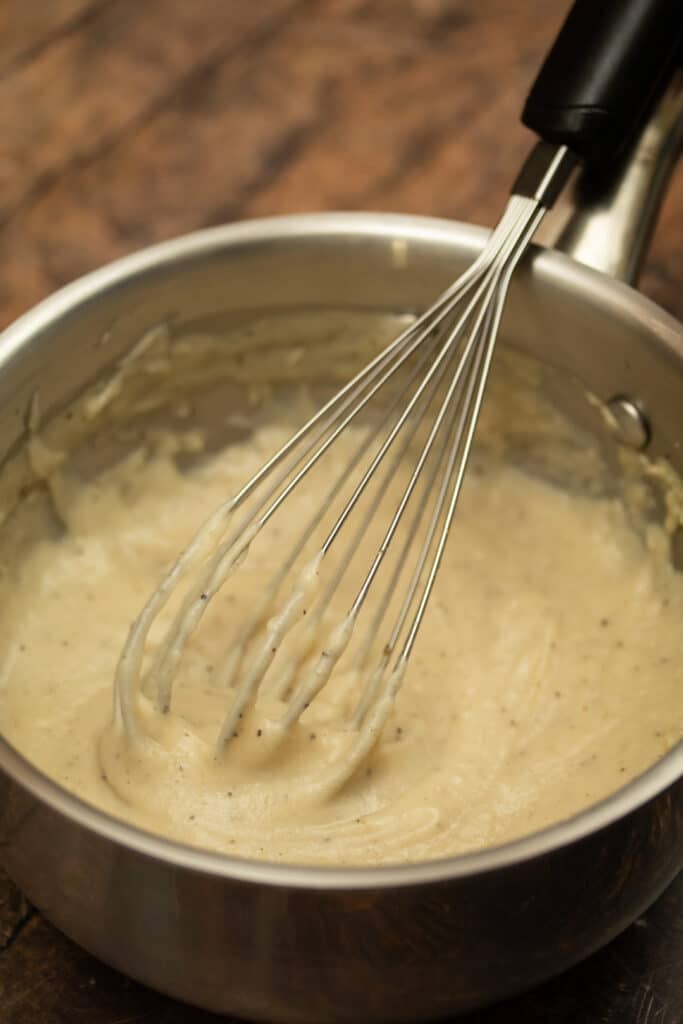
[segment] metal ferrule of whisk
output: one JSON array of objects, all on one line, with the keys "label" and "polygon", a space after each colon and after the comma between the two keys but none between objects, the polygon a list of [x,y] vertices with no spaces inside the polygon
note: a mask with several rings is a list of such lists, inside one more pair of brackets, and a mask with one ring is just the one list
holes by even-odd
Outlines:
[{"label": "metal ferrule of whisk", "polygon": [[[211,516],[173,566],[131,628],[116,674],[114,716],[132,740],[143,734],[138,708],[143,682],[162,714],[169,710],[182,656],[213,598],[248,555],[249,546],[345,431],[374,403],[381,411],[324,499],[312,513],[291,553],[278,569],[247,626],[230,641],[216,684],[225,686],[226,710],[216,734],[215,755],[219,755],[233,742],[241,717],[254,707],[263,687],[286,702],[280,718],[263,723],[272,735],[283,735],[292,729],[329,680],[360,621],[371,592],[374,597],[357,650],[355,669],[363,684],[348,722],[350,739],[346,756],[329,784],[340,784],[356,770],[379,737],[400,687],[428,605],[460,495],[511,276],[541,220],[573,168],[574,159],[565,147],[538,143],[525,164],[501,220],[474,264],[289,439],[246,484]],[[410,467],[375,554],[360,573],[355,599],[332,628],[322,628],[322,615],[395,472],[411,458]],[[142,672],[150,628],[172,595],[186,588],[150,665]],[[284,638],[297,626],[305,631],[299,660],[291,655],[285,665],[274,666]],[[318,572],[332,549],[348,545],[348,559],[343,551],[330,581],[321,586]],[[332,520],[317,551],[301,560],[308,541],[327,516]],[[369,659],[375,638],[381,637],[379,656]],[[380,578],[380,568],[391,553],[391,570]],[[302,628],[303,608],[309,615]]]}]

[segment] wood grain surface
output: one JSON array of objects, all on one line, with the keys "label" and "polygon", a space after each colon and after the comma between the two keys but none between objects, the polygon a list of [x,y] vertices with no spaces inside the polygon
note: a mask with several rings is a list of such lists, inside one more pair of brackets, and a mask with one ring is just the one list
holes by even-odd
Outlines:
[{"label": "wood grain surface", "polygon": [[[537,64],[569,6],[566,0],[53,0],[1,0],[0,13],[0,327],[59,286],[112,259],[160,239],[233,219],[305,210],[380,209],[431,214],[492,224],[530,139],[517,117]],[[181,1024],[205,1024],[214,1019],[153,994],[90,959],[43,920],[0,873],[0,1024]],[[678,881],[641,923],[591,961],[523,999],[467,1018],[469,1024],[678,1023],[683,1019],[683,993],[673,980],[683,977],[683,886]],[[643,290],[683,319],[683,174],[672,185],[642,280]]]}]

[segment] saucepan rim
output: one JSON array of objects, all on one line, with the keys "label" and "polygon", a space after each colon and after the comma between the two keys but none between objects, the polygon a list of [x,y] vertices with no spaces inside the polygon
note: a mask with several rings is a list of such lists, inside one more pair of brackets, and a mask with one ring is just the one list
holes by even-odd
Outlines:
[{"label": "saucepan rim", "polygon": [[[190,846],[148,832],[95,808],[57,784],[20,754],[0,734],[0,770],[39,801],[99,837],[175,867],[228,880],[290,888],[341,890],[400,887],[443,882],[501,869],[554,852],[611,825],[676,783],[683,775],[683,739],[649,769],[606,798],[570,818],[504,845],[426,862],[366,867],[299,866],[265,861],[248,860]],[[402,214],[326,213],[263,218],[204,230],[160,243],[115,261],[62,288],[22,316],[0,336],[0,371],[33,335],[103,291],[145,271],[235,245],[307,238],[371,236],[457,244],[473,255],[482,247],[489,232],[482,228],[451,221]],[[630,287],[579,264],[559,252],[535,249],[530,253],[531,273],[558,286],[571,285],[607,309],[636,319],[666,347],[674,360],[683,362],[683,329],[676,319]]]}]

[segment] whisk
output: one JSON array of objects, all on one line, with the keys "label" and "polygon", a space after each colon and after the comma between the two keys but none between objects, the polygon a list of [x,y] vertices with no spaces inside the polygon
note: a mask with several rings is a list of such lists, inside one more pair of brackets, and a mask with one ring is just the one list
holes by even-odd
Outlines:
[{"label": "whisk", "polygon": [[[214,741],[218,757],[239,737],[239,725],[265,692],[282,703],[280,714],[262,719],[258,732],[275,743],[287,736],[328,683],[348,649],[365,608],[364,633],[349,664],[350,678],[357,684],[346,724],[350,738],[344,758],[320,783],[338,787],[355,772],[379,738],[401,687],[432,593],[461,494],[511,277],[538,227],[579,161],[609,163],[647,113],[681,36],[674,4],[665,1],[593,4],[581,0],[573,8],[527,100],[523,120],[541,136],[519,174],[502,217],[475,263],[326,403],[231,497],[212,514],[163,580],[131,628],[116,672],[114,716],[133,742],[145,734],[138,706],[143,686],[162,715],[170,709],[181,658],[213,598],[244,561],[253,542],[351,427],[364,426],[354,436],[355,450],[315,509],[238,634],[232,638],[214,682],[217,689],[225,688],[225,713]],[[375,528],[384,496],[398,486],[398,502],[382,522],[381,539],[363,569],[348,608],[329,622],[324,617],[371,524]],[[144,668],[149,633],[159,614],[184,581],[189,584],[148,668]],[[333,550],[339,553],[330,578],[323,583],[322,568]]]}]

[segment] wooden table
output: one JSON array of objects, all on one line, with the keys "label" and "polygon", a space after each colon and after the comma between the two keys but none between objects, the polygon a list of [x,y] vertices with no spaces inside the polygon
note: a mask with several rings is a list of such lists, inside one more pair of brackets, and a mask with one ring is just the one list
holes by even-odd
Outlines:
[{"label": "wooden table", "polygon": [[[425,213],[491,224],[530,139],[516,119],[528,84],[569,3],[538,0],[109,0],[6,0],[0,6],[0,227],[0,325],[4,325],[60,285],[116,257],[160,239],[231,219],[314,209],[384,209]],[[86,956],[28,907],[11,883],[0,873],[0,1024],[181,1024],[207,1024],[211,1019],[140,988]],[[527,997],[468,1018],[469,1024],[599,1024],[679,1024],[683,1017],[683,883],[679,880],[644,919],[592,960]],[[671,188],[642,282],[643,290],[683,319],[683,175]]]}]

